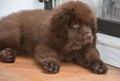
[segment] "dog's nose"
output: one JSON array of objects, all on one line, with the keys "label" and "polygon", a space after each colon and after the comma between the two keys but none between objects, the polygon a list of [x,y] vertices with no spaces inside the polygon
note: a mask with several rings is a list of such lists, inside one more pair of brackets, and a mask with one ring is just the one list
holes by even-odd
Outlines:
[{"label": "dog's nose", "polygon": [[91,32],[87,32],[83,34],[83,39],[89,43],[92,43],[93,41],[93,37]]},{"label": "dog's nose", "polygon": [[83,37],[85,40],[90,41],[92,40],[92,33],[88,32],[84,32],[86,33],[83,33]]}]

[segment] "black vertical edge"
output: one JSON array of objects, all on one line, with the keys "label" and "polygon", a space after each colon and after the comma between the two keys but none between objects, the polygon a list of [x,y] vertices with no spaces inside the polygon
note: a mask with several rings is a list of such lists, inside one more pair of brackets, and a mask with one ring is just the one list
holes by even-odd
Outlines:
[{"label": "black vertical edge", "polygon": [[52,5],[52,0],[39,0],[39,2],[44,2],[44,9],[49,10],[51,10],[53,6]]},{"label": "black vertical edge", "polygon": [[50,1],[45,1],[44,4],[44,8],[47,10],[51,10],[53,6],[52,5],[52,0],[48,0]]},{"label": "black vertical edge", "polygon": [[113,36],[118,37],[120,38],[120,22],[113,21],[111,20],[107,20],[98,18],[98,32],[101,33],[102,33]]}]

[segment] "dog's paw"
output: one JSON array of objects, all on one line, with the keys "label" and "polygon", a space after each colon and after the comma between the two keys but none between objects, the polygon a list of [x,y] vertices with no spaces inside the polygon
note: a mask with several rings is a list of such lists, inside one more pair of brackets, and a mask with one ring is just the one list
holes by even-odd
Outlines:
[{"label": "dog's paw", "polygon": [[91,70],[96,73],[99,74],[106,74],[108,70],[107,66],[102,62],[96,61],[92,63],[91,63],[89,67],[90,69]]},{"label": "dog's paw", "polygon": [[5,63],[11,63],[15,62],[15,58],[16,54],[11,48],[7,48],[5,49],[0,52],[0,60]]},{"label": "dog's paw", "polygon": [[60,68],[60,65],[56,63],[47,61],[46,61],[42,63],[43,69],[45,69],[47,72],[52,73],[58,73]]}]

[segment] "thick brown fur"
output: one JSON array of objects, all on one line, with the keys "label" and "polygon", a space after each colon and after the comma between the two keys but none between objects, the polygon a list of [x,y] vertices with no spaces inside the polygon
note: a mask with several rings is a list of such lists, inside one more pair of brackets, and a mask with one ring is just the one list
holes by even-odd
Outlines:
[{"label": "thick brown fur", "polygon": [[93,12],[91,8],[86,4],[78,1],[74,2],[73,1],[62,4],[61,6],[60,6],[50,11],[42,10],[31,10],[14,13],[5,17],[1,19],[0,24],[0,48],[1,52],[0,53],[0,57],[1,61],[9,63],[14,62],[16,53],[18,53],[22,52],[25,54],[32,55],[34,56],[36,61],[48,72],[53,73],[57,73],[59,70],[61,61],[72,62],[83,66],[95,72],[96,73],[103,74],[107,72],[107,68],[105,64],[102,61],[99,56],[99,54],[95,46],[96,44],[97,21],[96,17]]}]

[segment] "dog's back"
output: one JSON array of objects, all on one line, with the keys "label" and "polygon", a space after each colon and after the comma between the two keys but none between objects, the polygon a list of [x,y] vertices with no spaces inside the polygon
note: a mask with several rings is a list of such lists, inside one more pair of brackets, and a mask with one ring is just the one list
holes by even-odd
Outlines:
[{"label": "dog's back", "polygon": [[47,33],[49,28],[45,24],[49,21],[50,13],[49,11],[41,10],[29,10],[27,11],[23,11],[16,13],[14,13],[5,17],[2,18],[0,22],[0,48],[1,50],[7,47],[14,48],[19,48],[23,49],[28,52],[29,50],[30,54],[33,50],[34,45],[35,46],[37,42],[41,42],[41,43],[45,42],[45,36],[47,39],[46,35],[49,35],[45,33]]}]

